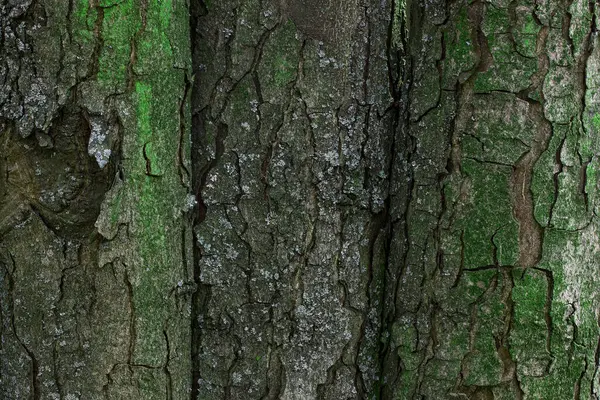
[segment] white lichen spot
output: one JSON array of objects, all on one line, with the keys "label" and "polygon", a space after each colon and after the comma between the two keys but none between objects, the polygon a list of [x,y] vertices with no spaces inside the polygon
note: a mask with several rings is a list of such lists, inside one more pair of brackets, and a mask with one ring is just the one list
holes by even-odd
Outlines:
[{"label": "white lichen spot", "polygon": [[[581,302],[594,302],[598,299],[590,299],[589,297],[594,289],[599,283],[595,273],[597,263],[595,255],[600,251],[600,240],[597,233],[597,229],[593,224],[580,232],[580,243],[567,242],[560,252],[563,264],[564,282],[564,286],[560,294],[560,298],[565,304],[573,307],[575,324],[581,325],[586,309]],[[568,312],[571,312],[571,307],[567,307]]]},{"label": "white lichen spot", "polygon": [[90,156],[94,156],[98,165],[102,169],[107,165],[112,152],[110,148],[108,129],[106,124],[101,117],[92,117],[90,119],[91,131],[88,146],[88,153]]},{"label": "white lichen spot", "polygon": [[185,203],[184,207],[185,211],[188,211],[192,209],[198,204],[196,198],[193,194],[188,193],[185,199]]},{"label": "white lichen spot", "polygon": [[333,166],[339,166],[340,164],[340,156],[338,151],[336,150],[332,150],[326,153],[325,152],[325,157],[326,161],[330,163]]},{"label": "white lichen spot", "polygon": [[229,28],[223,28],[222,31],[223,34],[225,39],[229,39],[233,34],[233,30]]},{"label": "white lichen spot", "polygon": [[225,255],[226,258],[230,260],[235,260],[239,256],[239,252],[235,250],[235,248],[231,245],[228,244],[227,247],[227,252]]}]

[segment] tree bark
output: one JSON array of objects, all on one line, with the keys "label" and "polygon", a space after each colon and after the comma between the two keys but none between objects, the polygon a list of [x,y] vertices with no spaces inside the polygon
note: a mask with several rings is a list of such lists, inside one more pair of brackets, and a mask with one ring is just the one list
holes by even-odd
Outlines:
[{"label": "tree bark", "polygon": [[487,399],[600,399],[599,360],[598,222],[599,52],[596,3],[576,0],[452,1],[349,0],[113,1],[10,0],[1,4],[0,98],[0,391],[6,399]]},{"label": "tree bark", "polygon": [[408,136],[407,161],[398,176],[410,176],[406,208],[394,217],[404,229],[395,229],[390,247],[392,294],[385,302],[388,337],[385,349],[382,398],[567,399],[598,398],[598,292],[595,272],[598,222],[596,217],[598,112],[597,83],[598,41],[596,31],[597,6],[586,2],[473,2],[438,3],[409,6],[409,48],[411,71],[407,116],[402,134]]},{"label": "tree bark", "polygon": [[199,249],[196,279],[199,289],[194,298],[194,371],[195,399],[257,399],[364,398],[377,391],[381,371],[380,338],[382,331],[383,293],[390,234],[390,179],[399,143],[395,134],[401,120],[401,88],[400,49],[402,38],[399,4],[375,1],[361,2],[318,1],[291,2],[257,1],[206,3],[196,9],[194,51],[196,77],[192,103],[196,190],[200,195],[200,214],[194,229]]},{"label": "tree bark", "polygon": [[0,391],[5,399],[179,399],[190,397],[190,291],[193,287],[191,231],[189,227],[189,108],[186,102],[190,61],[189,11],[182,1],[28,1],[3,2],[0,11],[2,27],[2,102],[0,210],[0,308],[2,341],[0,345]]}]

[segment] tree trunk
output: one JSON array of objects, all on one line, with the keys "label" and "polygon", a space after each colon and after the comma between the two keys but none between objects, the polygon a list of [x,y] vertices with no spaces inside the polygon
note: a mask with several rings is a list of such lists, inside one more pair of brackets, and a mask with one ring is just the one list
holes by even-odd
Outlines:
[{"label": "tree trunk", "polygon": [[593,1],[540,1],[260,0],[203,1],[101,0],[10,0],[1,4],[0,188],[0,392],[6,399],[453,399],[600,399],[598,370],[600,297],[598,286],[598,140],[600,129],[598,9]]},{"label": "tree trunk", "polygon": [[402,43],[401,6],[383,2],[306,1],[283,4],[255,1],[210,2],[198,7],[193,47],[196,76],[193,100],[196,190],[200,195],[200,213],[195,229],[199,255],[196,276],[199,289],[194,298],[194,374],[194,392],[198,399],[312,399],[366,398],[376,391],[380,381],[383,298],[391,225],[390,179],[403,141],[395,136],[401,120],[401,76],[399,52]]},{"label": "tree trunk", "polygon": [[0,208],[0,307],[2,341],[0,345],[0,392],[5,399],[179,399],[190,397],[190,292],[192,280],[191,233],[189,226],[189,112],[186,100],[186,73],[190,65],[188,7],[177,1],[28,1],[2,2],[2,104]]},{"label": "tree trunk", "polygon": [[404,210],[394,215],[388,272],[384,319],[389,333],[384,350],[382,398],[565,399],[598,398],[599,299],[597,266],[598,228],[597,216],[599,111],[597,68],[599,59],[596,21],[598,9],[593,2],[487,2],[476,1],[410,5],[409,52],[411,67],[406,119],[400,134],[406,136],[405,164],[398,164],[398,176],[410,177]]}]

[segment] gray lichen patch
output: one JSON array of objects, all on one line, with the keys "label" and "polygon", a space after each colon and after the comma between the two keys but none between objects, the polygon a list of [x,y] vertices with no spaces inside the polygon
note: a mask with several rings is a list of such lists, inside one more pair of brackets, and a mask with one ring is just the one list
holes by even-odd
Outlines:
[{"label": "gray lichen patch", "polygon": [[28,1],[5,4],[0,12],[3,37],[2,54],[3,66],[0,70],[3,82],[0,97],[0,116],[15,121],[17,131],[23,137],[29,136],[36,129],[47,132],[58,110],[68,102],[69,92],[76,78],[85,75],[87,66],[85,59],[90,55],[93,46],[89,43],[70,42],[61,40],[68,35],[67,26],[75,27],[76,23],[69,25],[68,19],[69,13],[67,3],[59,1],[35,2]]},{"label": "gray lichen patch", "polygon": [[100,117],[90,117],[90,136],[88,144],[88,154],[94,157],[99,167],[102,169],[108,164],[112,151],[113,146],[110,139],[110,134],[108,124]]}]

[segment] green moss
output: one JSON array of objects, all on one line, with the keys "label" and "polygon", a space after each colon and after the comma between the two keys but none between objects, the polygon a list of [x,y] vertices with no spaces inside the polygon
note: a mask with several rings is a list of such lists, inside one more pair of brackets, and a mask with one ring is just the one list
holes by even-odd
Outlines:
[{"label": "green moss", "polygon": [[591,159],[594,155],[595,154],[594,150],[595,138],[594,138],[587,136],[583,136],[585,137],[581,137],[578,143],[579,149],[580,154],[583,160],[587,160]]},{"label": "green moss", "polygon": [[514,355],[520,369],[528,372],[541,374],[545,371],[545,367],[551,362],[551,355],[544,352],[548,333],[545,318],[545,308],[548,285],[547,277],[539,271],[527,270],[523,276],[521,271],[514,271],[514,286],[511,294],[514,305],[513,329],[511,333],[510,342]]},{"label": "green moss", "polygon": [[488,336],[484,339],[480,337],[477,341],[478,346],[484,351],[475,351],[466,358],[466,364],[468,364],[468,372],[463,381],[466,386],[488,386],[495,385],[500,383],[503,369],[502,363],[495,351],[495,343],[493,337]]},{"label": "green moss", "polygon": [[523,33],[537,35],[538,31],[539,31],[539,27],[531,14],[527,14],[526,17],[526,21],[523,27],[522,31]]},{"label": "green moss", "polygon": [[488,290],[493,279],[497,276],[498,272],[496,269],[487,269],[489,270],[469,271],[464,272],[459,285],[454,292],[456,304],[462,304],[462,309],[467,310],[470,304],[474,303],[479,300],[482,295]]},{"label": "green moss", "polygon": [[592,125],[596,130],[600,131],[600,113],[595,113],[591,119]]},{"label": "green moss", "polygon": [[[129,386],[140,390],[138,397],[151,400],[164,397],[166,375],[163,369],[167,353],[164,331],[168,334],[172,352],[187,354],[189,321],[179,314],[181,304],[175,304],[175,297],[169,295],[179,282],[187,280],[182,251],[183,244],[183,210],[188,189],[181,183],[179,156],[189,159],[189,141],[186,137],[190,114],[188,105],[184,103],[185,77],[190,68],[189,10],[186,2],[123,0],[90,2],[86,0],[72,1],[71,40],[63,43],[65,76],[69,77],[74,64],[79,79],[78,90],[83,94],[77,97],[77,105],[95,116],[102,114],[112,121],[115,113],[118,117],[119,136],[122,152],[118,155],[120,176],[105,196],[96,225],[99,233],[107,239],[100,248],[98,258],[103,266],[110,261],[115,265],[114,287],[119,293],[124,282],[118,276],[124,272],[131,287],[132,315],[134,319],[132,365],[128,366],[133,373]],[[190,361],[185,357],[169,364],[173,385],[173,398],[183,398],[188,394]],[[97,67],[97,76],[90,76],[89,64]],[[124,376],[115,371],[115,383]],[[113,357],[102,348],[99,354]],[[129,318],[125,308],[120,318]],[[126,229],[119,229],[120,224],[128,224]],[[145,26],[142,26],[142,16],[145,12]]]},{"label": "green moss", "polygon": [[[159,27],[161,30],[165,30],[169,27],[173,10],[173,0],[163,0],[157,1],[155,0],[158,6],[158,13]],[[154,10],[154,8],[151,9]]]},{"label": "green moss", "polygon": [[472,178],[473,186],[471,196],[472,201],[467,214],[468,218],[461,222],[464,230],[465,256],[465,268],[473,268],[493,264],[493,249],[495,244],[497,250],[498,260],[501,265],[514,265],[518,257],[518,225],[512,217],[512,207],[508,190],[508,182],[510,178],[510,168],[489,164],[483,164],[472,161],[466,159],[463,163],[463,172]]},{"label": "green moss", "polygon": [[[99,55],[98,85],[91,88],[113,98],[123,128],[122,141],[123,158],[121,163],[124,179],[118,193],[104,207],[108,223],[113,225],[119,222],[124,204],[132,204],[123,220],[128,222],[128,252],[123,258],[132,287],[135,330],[133,364],[161,367],[165,364],[166,345],[163,330],[174,331],[169,337],[176,343],[181,332],[173,301],[168,296],[179,280],[186,279],[182,275],[181,242],[182,210],[187,190],[181,183],[178,161],[181,129],[180,115],[185,78],[190,59],[189,51],[188,12],[186,3],[176,4],[171,1],[150,1],[145,4],[146,24],[142,30],[141,3],[136,0],[123,0],[114,4],[106,1],[100,5],[111,5],[105,9],[102,27],[103,47]],[[152,380],[138,379],[142,398],[154,399],[158,393]],[[190,369],[183,361],[180,365],[169,365],[174,382],[184,382]],[[90,18],[91,10],[76,9],[81,20]],[[173,398],[183,398],[181,392],[175,386]],[[183,111],[190,116],[186,106]]]},{"label": "green moss", "polygon": [[499,287],[481,303],[476,306],[477,310],[476,329],[472,345],[472,349],[465,357],[464,364],[466,373],[464,379],[464,384],[468,386],[490,386],[500,384],[504,367],[496,349],[495,337],[501,334],[503,327],[503,317],[505,310],[500,294],[500,288],[503,280],[499,277]]},{"label": "green moss", "polygon": [[517,92],[526,88],[530,85],[531,76],[536,72],[537,66],[535,55],[537,26],[531,15],[519,16],[516,28],[509,31],[511,25],[508,10],[488,4],[485,9],[482,29],[486,37],[489,49],[494,61],[492,65],[486,71],[479,74],[475,83],[475,91],[480,92],[487,92],[498,90]]},{"label": "green moss", "polygon": [[292,81],[295,76],[296,70],[296,66],[291,64],[286,58],[285,56],[279,56],[277,60],[278,67],[275,72],[274,79],[276,85],[281,87],[287,84]]},{"label": "green moss", "polygon": [[83,6],[82,4],[82,7],[87,9],[87,17],[86,21],[87,27],[90,31],[90,35],[98,19],[98,11],[96,8],[86,8],[89,7],[87,5]]},{"label": "green moss", "polygon": [[581,175],[583,166],[580,160],[580,155],[584,150],[581,145],[582,129],[579,120],[575,120],[568,128],[565,141],[560,153],[561,161],[564,166],[563,170],[558,176],[558,195],[553,210],[552,224],[557,228],[566,229],[579,229],[587,225],[591,216],[581,189]]},{"label": "green moss", "polygon": [[107,88],[119,92],[126,92],[127,70],[131,57],[131,52],[132,40],[135,34],[141,27],[141,22],[139,5],[132,0],[123,0],[123,1],[111,7],[104,9],[104,16],[102,24],[102,29],[103,47],[98,61],[99,67],[97,78],[98,82]]},{"label": "green moss", "polygon": [[[173,208],[182,203],[185,192],[179,183],[175,163],[178,139],[177,102],[173,100],[177,93],[174,86],[165,87],[155,82],[136,82],[136,125],[125,127],[138,136],[128,154],[136,155],[125,165],[129,178],[129,188],[131,197],[135,199],[136,209],[134,228],[139,256],[139,265],[134,278],[138,288],[134,291],[134,302],[137,316],[136,323],[136,331],[137,335],[134,362],[138,364],[153,365],[161,365],[164,359],[165,344],[162,333],[164,321],[169,318],[170,310],[166,297],[178,278],[179,272],[173,269],[173,265],[177,265],[174,251],[180,244],[177,232],[180,221]],[[146,156],[151,159],[151,173],[160,172],[160,178],[146,175],[146,161],[143,154],[144,144],[146,149]],[[170,89],[175,94],[167,97],[163,91]],[[164,111],[170,111],[172,117],[166,120]],[[148,138],[152,138],[152,142],[147,142]]]},{"label": "green moss", "polygon": [[473,41],[471,30],[472,25],[469,20],[468,16],[467,7],[463,5],[453,25],[443,32],[447,55],[444,60],[444,67],[443,86],[447,88],[453,88],[456,80],[459,76],[461,72],[472,70],[476,65],[478,59],[474,50]]},{"label": "green moss", "polygon": [[398,385],[398,389],[396,390],[397,398],[399,400],[409,400],[414,398],[414,393],[417,387],[419,378],[417,373],[410,374],[402,374],[399,379]]},{"label": "green moss", "polygon": [[[504,310],[500,308],[494,309],[490,307],[484,315],[480,310],[478,313],[479,324],[474,341],[474,350],[465,358],[468,372],[465,377],[464,383],[468,386],[493,386],[501,383],[504,369],[504,365],[498,354],[496,344],[496,339],[501,333],[501,320]],[[501,299],[497,296],[492,296],[492,301],[501,306]],[[492,306],[491,301],[487,305]]]},{"label": "green moss", "polygon": [[[572,389],[578,380],[583,377],[581,388],[591,385],[593,370],[589,368],[589,361],[594,359],[599,332],[595,311],[598,305],[596,270],[599,259],[597,253],[590,249],[590,241],[596,240],[596,226],[592,225],[583,230],[569,232],[553,229],[547,229],[544,242],[544,253],[540,266],[552,272],[554,285],[552,295],[551,317],[552,327],[551,350],[554,356],[552,367],[544,377],[537,377],[530,373],[520,372],[520,381],[528,397],[544,399],[568,398],[572,397]],[[512,340],[522,357],[529,356],[529,363],[535,361],[535,353],[539,356],[540,350],[533,349],[534,342],[525,338],[538,335],[537,343],[544,328],[540,320],[540,311],[545,286],[543,277],[534,273],[523,284],[516,282],[523,288],[517,288],[517,307],[531,309],[529,316],[519,310],[516,316],[525,318],[520,325],[526,325],[519,332],[519,324]],[[518,336],[517,332],[525,333]]]},{"label": "green moss", "polygon": [[413,371],[417,371],[421,357],[421,356],[416,347],[417,345],[417,333],[415,327],[409,324],[403,324],[396,322],[392,327],[392,339],[394,343],[398,348],[398,353],[403,361],[404,367],[406,370]]},{"label": "green moss", "polygon": [[[146,28],[138,35],[136,47],[137,59],[133,69],[138,76],[146,76],[156,70],[157,67],[166,68],[172,67],[173,59],[173,50],[169,38],[171,13],[172,5],[171,1],[157,2],[153,7],[148,7],[146,11]],[[167,64],[170,60],[171,65]]]},{"label": "green moss", "polygon": [[518,23],[516,28],[513,32],[516,46],[519,53],[525,56],[533,58],[536,57],[537,37],[540,27],[535,20],[531,13],[526,13],[518,18]]},{"label": "green moss", "polygon": [[75,20],[78,22],[87,21],[87,17],[89,9],[89,0],[81,0],[74,2],[73,8],[74,7],[73,15],[75,16]]},{"label": "green moss", "polygon": [[141,139],[142,143],[146,143],[152,137],[151,110],[152,92],[151,94],[152,87],[146,83],[137,81],[135,86],[137,103],[137,119],[138,137]]},{"label": "green moss", "polygon": [[403,49],[402,36],[408,37],[408,32],[402,32],[401,26],[404,21],[406,27],[408,24],[406,18],[406,0],[400,0],[394,3],[395,7],[393,11],[394,17],[392,23],[392,43],[396,48]]},{"label": "green moss", "polygon": [[513,41],[510,34],[501,33],[487,35],[488,45],[494,61],[492,65],[488,67],[487,71],[478,74],[474,88],[476,92],[489,92],[495,90],[508,91],[516,93],[530,86],[531,76],[537,71],[537,61],[533,58],[525,57],[514,51]]},{"label": "green moss", "polygon": [[87,43],[91,42],[94,36],[93,29],[97,16],[97,12],[95,8],[90,8],[88,0],[80,0],[73,5],[74,9],[73,10],[72,29],[74,33],[80,41]]},{"label": "green moss", "polygon": [[267,44],[264,50],[261,65],[259,68],[262,73],[271,78],[266,80],[275,88],[283,88],[296,79],[299,57],[297,50],[298,48],[298,40],[296,37],[297,32],[296,27],[292,21],[288,20],[272,38]]},{"label": "green moss", "polygon": [[103,8],[109,8],[118,4],[121,3],[121,0],[99,0],[98,3],[99,6]]},{"label": "green moss", "polygon": [[485,7],[484,20],[483,19],[482,29],[483,33],[488,37],[497,33],[502,33],[506,32],[507,28],[511,26],[509,17],[508,10],[504,8],[500,8],[488,3]]},{"label": "green moss", "polygon": [[467,70],[471,68],[471,62],[474,56],[473,53],[473,48],[471,32],[471,24],[468,17],[467,7],[463,7],[457,17],[455,28],[455,34],[449,42],[450,46],[446,49],[450,52],[450,58],[457,61],[459,64],[463,64],[464,66],[462,70]]}]

